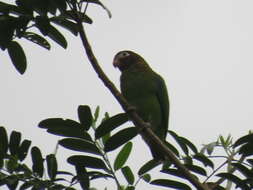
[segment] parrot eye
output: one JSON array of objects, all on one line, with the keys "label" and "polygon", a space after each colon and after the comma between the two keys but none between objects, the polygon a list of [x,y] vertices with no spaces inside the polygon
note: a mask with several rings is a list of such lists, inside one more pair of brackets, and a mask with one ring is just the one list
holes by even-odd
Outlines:
[{"label": "parrot eye", "polygon": [[128,52],[121,52],[119,55],[120,58],[126,57],[130,55]]}]

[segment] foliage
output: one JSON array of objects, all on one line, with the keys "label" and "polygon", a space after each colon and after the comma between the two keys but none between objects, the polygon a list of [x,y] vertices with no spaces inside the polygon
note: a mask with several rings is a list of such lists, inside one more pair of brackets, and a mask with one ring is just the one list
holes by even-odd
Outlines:
[{"label": "foliage", "polygon": [[[134,190],[141,181],[157,186],[161,186],[171,189],[191,189],[186,177],[168,159],[162,164],[155,160],[151,160],[141,166],[136,175],[127,160],[131,154],[133,145],[130,140],[139,133],[135,127],[122,127],[128,120],[127,114],[121,113],[110,117],[107,112],[99,123],[99,107],[93,114],[89,106],[80,105],[78,109],[78,122],[71,119],[55,118],[45,119],[38,124],[40,128],[45,129],[48,133],[63,137],[59,142],[60,146],[74,152],[66,161],[75,168],[75,173],[59,170],[57,162],[57,154],[43,155],[42,151],[36,146],[31,147],[31,141],[23,139],[20,132],[12,131],[9,136],[4,127],[0,127],[0,186],[6,186],[11,190],[18,188],[22,190],[29,189],[59,189],[74,190],[78,183],[82,189],[96,189],[91,187],[90,182],[99,178],[114,180],[118,190]],[[79,21],[86,24],[92,24],[92,20],[86,13],[89,4],[97,5],[105,9],[111,18],[111,12],[98,0],[16,0],[14,4],[0,2],[0,47],[3,51],[7,51],[12,62],[17,71],[22,74],[26,71],[27,63],[25,52],[18,41],[24,39],[36,44],[50,51],[51,45],[48,39],[52,40],[63,48],[67,48],[67,41],[58,28],[64,28],[76,36],[81,32]],[[220,136],[217,141],[207,144],[200,150],[188,139],[177,134],[173,131],[167,131],[173,140],[166,142],[167,147],[175,154],[182,163],[198,180],[203,182],[210,189],[220,190],[232,188],[233,183],[237,189],[245,190],[252,189],[253,167],[253,137],[251,133],[233,142],[230,136],[226,137]],[[113,161],[108,158],[108,153],[120,148],[119,152]],[[154,169],[159,167],[161,177],[157,179],[152,177]],[[30,155],[32,162],[31,166],[25,164],[25,158]],[[124,183],[119,180],[119,175],[123,175],[125,179]]]}]

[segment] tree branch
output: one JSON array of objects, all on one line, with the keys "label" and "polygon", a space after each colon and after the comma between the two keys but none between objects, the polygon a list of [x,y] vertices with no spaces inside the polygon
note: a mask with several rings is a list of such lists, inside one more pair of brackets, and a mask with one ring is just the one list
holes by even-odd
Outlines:
[{"label": "tree branch", "polygon": [[84,47],[88,58],[93,68],[94,69],[98,76],[107,88],[109,89],[112,94],[117,100],[125,112],[127,112],[130,118],[135,125],[137,127],[141,130],[139,130],[140,135],[148,139],[154,144],[156,144],[158,148],[159,147],[166,157],[169,160],[181,171],[188,180],[191,183],[199,190],[210,190],[210,189],[198,181],[188,170],[176,157],[172,151],[167,148],[163,143],[153,132],[147,125],[137,114],[134,110],[131,109],[131,105],[129,105],[129,104],[105,74],[99,65],[97,60],[95,56],[89,43],[83,27],[81,19],[77,17],[76,21],[78,25],[78,28],[80,36],[83,46]]}]

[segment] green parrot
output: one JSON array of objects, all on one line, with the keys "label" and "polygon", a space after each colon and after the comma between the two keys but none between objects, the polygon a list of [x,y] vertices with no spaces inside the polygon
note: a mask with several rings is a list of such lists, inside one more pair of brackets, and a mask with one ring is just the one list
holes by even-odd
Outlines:
[{"label": "green parrot", "polygon": [[[120,82],[120,86],[122,94],[131,105],[135,107],[137,113],[145,122],[149,123],[152,130],[162,141],[165,141],[166,136],[168,128],[169,108],[169,102],[167,90],[166,85],[162,77],[152,70],[147,63],[141,56],[134,52],[126,50],[127,51],[121,51],[114,56],[113,65],[118,68],[121,72]],[[153,158],[157,160],[164,160],[164,157],[152,143],[146,143],[149,145]],[[143,139],[147,142],[149,139]]]}]

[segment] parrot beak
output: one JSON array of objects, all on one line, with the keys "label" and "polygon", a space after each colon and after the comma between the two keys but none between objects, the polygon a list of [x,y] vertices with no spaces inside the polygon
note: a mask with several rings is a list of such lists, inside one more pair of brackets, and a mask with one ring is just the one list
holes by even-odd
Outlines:
[{"label": "parrot beak", "polygon": [[120,66],[120,62],[116,57],[113,61],[113,66],[115,67],[119,67]]}]

